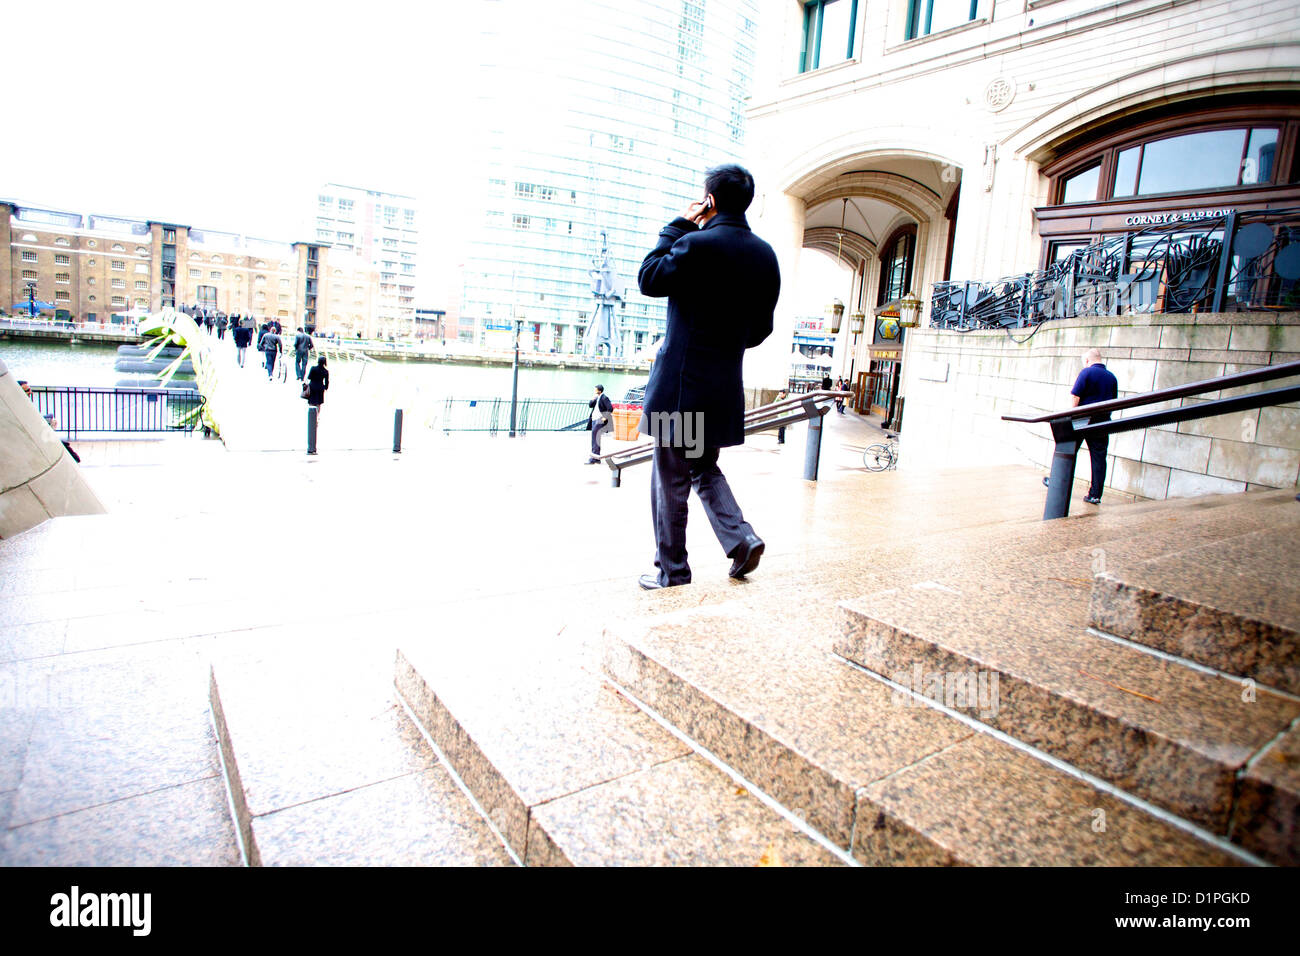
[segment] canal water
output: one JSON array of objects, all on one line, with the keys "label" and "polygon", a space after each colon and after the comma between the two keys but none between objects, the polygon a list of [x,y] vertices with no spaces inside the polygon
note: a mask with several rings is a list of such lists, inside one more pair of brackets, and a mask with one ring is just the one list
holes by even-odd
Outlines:
[{"label": "canal water", "polygon": [[[114,369],[117,347],[113,345],[5,341],[0,344],[0,358],[16,378],[28,381],[32,385],[70,385],[112,387],[127,379],[146,380]],[[403,390],[417,391],[425,397],[469,399],[510,399],[512,371],[510,367],[465,365],[433,362],[392,361],[377,359],[389,379],[394,379]],[[589,399],[596,384],[603,384],[606,393],[617,403],[630,387],[645,385],[648,373],[585,369],[521,368],[519,372],[519,395],[521,399]],[[228,342],[213,342],[213,347],[234,347]]]}]

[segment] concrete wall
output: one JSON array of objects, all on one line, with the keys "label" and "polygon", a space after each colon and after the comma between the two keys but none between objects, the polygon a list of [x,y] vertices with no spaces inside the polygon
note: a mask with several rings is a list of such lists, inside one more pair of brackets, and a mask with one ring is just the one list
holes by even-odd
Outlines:
[{"label": "concrete wall", "polygon": [[43,419],[6,367],[0,361],[0,538],[7,538],[34,527],[52,516],[102,513],[106,510],[84,479],[77,465],[67,453],[58,437]]},{"label": "concrete wall", "polygon": [[[1081,366],[1080,355],[1091,345],[1103,349],[1103,360],[1118,378],[1121,397],[1278,363],[1300,360],[1300,314],[1238,313],[1219,315],[1155,315],[1078,319],[1044,323],[1028,340],[1018,344],[1003,331],[960,333],[925,328],[911,330],[904,365],[904,453],[899,467],[926,469],[964,464],[1033,463],[1048,469],[1053,447],[1048,426],[1001,422],[1004,414],[1032,417],[1070,407],[1069,391]],[[1107,488],[1141,497],[1157,499],[1300,485],[1300,402],[1114,435],[1109,450]],[[1299,377],[1224,392],[1224,396],[1298,383]],[[1202,398],[1180,400],[1184,405],[1221,396],[1212,392]],[[1086,448],[1076,475],[1088,472]],[[1178,401],[1150,407],[1172,407]]]}]

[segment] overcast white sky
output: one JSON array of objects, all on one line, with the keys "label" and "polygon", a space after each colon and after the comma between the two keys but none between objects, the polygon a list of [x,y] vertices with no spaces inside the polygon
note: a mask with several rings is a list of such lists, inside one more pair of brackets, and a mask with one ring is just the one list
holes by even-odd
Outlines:
[{"label": "overcast white sky", "polygon": [[[5,5],[7,90],[18,105],[9,118],[10,139],[0,156],[0,197],[75,211],[154,218],[284,241],[312,237],[305,227],[318,185],[331,181],[413,195],[422,202],[419,304],[438,308],[447,301],[465,222],[478,222],[481,177],[474,174],[477,125],[483,118],[474,97],[491,80],[474,66],[480,58],[481,32],[499,28],[526,39],[506,60],[546,47],[545,24],[563,25],[582,15],[579,0],[553,0],[538,22],[501,24],[490,0],[414,0],[157,2],[153,0],[28,0]],[[817,314],[848,278],[818,254],[805,253],[806,268],[788,290],[800,289],[800,312]],[[540,122],[537,96],[508,97],[524,115],[510,123]]]},{"label": "overcast white sky", "polygon": [[164,219],[287,241],[299,239],[317,187],[326,180],[414,195],[422,199],[423,274],[433,281],[464,192],[454,188],[472,118],[473,73],[463,66],[474,53],[473,4],[382,0],[309,2],[226,0],[217,3],[70,0],[5,4],[6,86],[18,107],[9,120],[10,139],[0,159],[0,196],[72,210]]}]

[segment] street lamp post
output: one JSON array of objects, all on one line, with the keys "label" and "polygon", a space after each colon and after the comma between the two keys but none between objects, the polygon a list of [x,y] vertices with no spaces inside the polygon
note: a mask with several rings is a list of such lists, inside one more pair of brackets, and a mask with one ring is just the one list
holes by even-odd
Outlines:
[{"label": "street lamp post", "polygon": [[516,423],[519,361],[519,338],[521,331],[522,319],[514,318],[514,344],[513,373],[509,437],[516,438]]},{"label": "street lamp post", "polygon": [[28,295],[29,307],[29,317],[33,319],[36,315],[35,298],[36,287],[34,283],[29,282],[26,286],[26,290]]}]

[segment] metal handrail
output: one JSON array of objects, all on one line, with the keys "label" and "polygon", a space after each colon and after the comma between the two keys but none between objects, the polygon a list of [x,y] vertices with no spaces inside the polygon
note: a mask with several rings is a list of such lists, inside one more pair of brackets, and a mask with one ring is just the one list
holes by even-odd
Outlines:
[{"label": "metal handrail", "polygon": [[[821,419],[830,411],[830,403],[836,399],[852,396],[852,391],[815,390],[752,409],[744,414],[744,435],[748,435],[791,425],[805,420],[810,422],[805,449],[805,480],[817,480],[819,464],[822,426]],[[651,460],[656,443],[652,440],[602,455],[597,458],[610,468],[612,487],[621,487],[621,470]]]},{"label": "metal handrail", "polygon": [[1300,385],[1283,387],[1230,398],[1219,398],[1194,405],[1156,411],[1125,418],[1076,424],[1076,420],[1218,390],[1300,375],[1300,361],[1284,363],[1103,402],[1078,405],[1070,409],[1038,417],[1002,416],[1002,420],[1030,424],[1048,423],[1051,427],[1055,446],[1043,518],[1047,520],[1068,516],[1077,457],[1082,441],[1089,438],[1209,417],[1300,400]]}]

